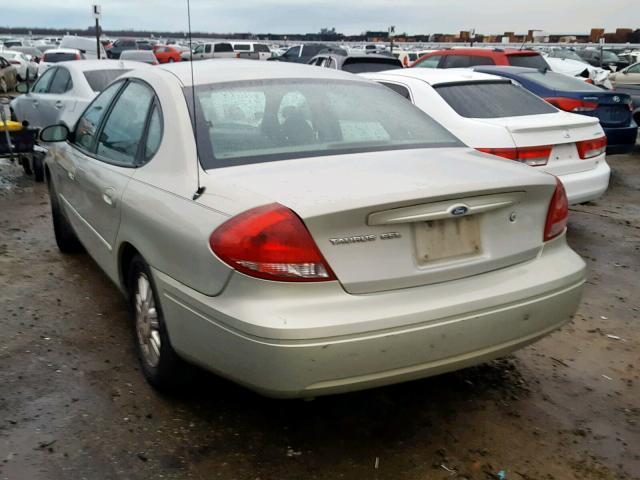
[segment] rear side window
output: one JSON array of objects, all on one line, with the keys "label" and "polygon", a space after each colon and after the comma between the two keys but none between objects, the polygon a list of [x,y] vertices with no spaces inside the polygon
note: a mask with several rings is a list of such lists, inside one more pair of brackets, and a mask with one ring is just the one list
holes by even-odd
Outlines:
[{"label": "rear side window", "polygon": [[251,46],[248,44],[236,44],[233,46],[235,51],[249,51],[251,50]]},{"label": "rear side window", "polygon": [[411,96],[409,90],[405,87],[397,84],[384,82],[378,82],[382,85],[388,88],[401,95],[405,98],[409,100],[411,100]]},{"label": "rear side window", "polygon": [[233,47],[228,43],[219,43],[214,45],[214,52],[233,52]]},{"label": "rear side window", "polygon": [[57,68],[57,72],[53,80],[50,85],[49,89],[49,93],[56,94],[61,94],[66,92],[72,88],[72,82],[71,77],[69,71],[65,68],[59,67],[61,68]]},{"label": "rear side window", "polygon": [[488,65],[495,65],[495,61],[491,58],[490,57],[478,56],[470,56],[469,59],[469,66]]},{"label": "rear side window", "polygon": [[434,55],[423,60],[416,64],[415,67],[422,68],[438,68],[438,65],[442,57],[442,56],[438,55]]},{"label": "rear side window", "polygon": [[509,82],[501,81],[493,82],[475,82],[452,84],[445,84],[434,87],[439,95],[460,115],[467,118],[497,118],[556,113],[556,109],[548,103],[524,89]]},{"label": "rear side window", "polygon": [[386,59],[379,59],[355,58],[353,59],[346,59],[342,67],[343,70],[354,74],[366,72],[378,72],[393,69],[402,68],[401,63],[397,60],[392,58]]},{"label": "rear side window", "polygon": [[541,69],[547,69],[550,67],[541,55],[508,55],[508,61],[511,66],[532,68]]},{"label": "rear side window", "polygon": [[83,72],[84,76],[88,83],[91,89],[95,92],[99,92],[103,91],[106,87],[108,85],[119,76],[129,71],[130,70],[119,69],[117,70],[99,70],[87,71]]},{"label": "rear side window", "polygon": [[263,44],[254,44],[254,50],[257,52],[261,52],[270,53],[270,50],[268,46]]}]

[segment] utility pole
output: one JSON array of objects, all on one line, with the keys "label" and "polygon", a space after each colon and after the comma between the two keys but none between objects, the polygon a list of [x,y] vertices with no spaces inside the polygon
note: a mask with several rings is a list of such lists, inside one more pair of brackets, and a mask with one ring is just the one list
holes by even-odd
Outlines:
[{"label": "utility pole", "polygon": [[390,39],[390,53],[393,54],[394,41],[395,31],[395,26],[389,26],[388,29],[388,35]]},{"label": "utility pole", "polygon": [[101,6],[96,4],[92,5],[92,13],[95,19],[96,39],[96,51],[97,59],[100,59],[101,46],[100,41],[100,29],[99,22],[101,15]]}]

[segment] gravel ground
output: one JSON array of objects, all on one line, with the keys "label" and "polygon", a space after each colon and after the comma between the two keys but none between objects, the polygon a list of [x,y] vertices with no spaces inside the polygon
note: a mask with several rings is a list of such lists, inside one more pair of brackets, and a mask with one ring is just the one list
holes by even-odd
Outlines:
[{"label": "gravel ground", "polygon": [[358,393],[320,398],[312,402],[268,400],[203,372],[188,390],[172,397],[158,395],[142,380],[133,351],[133,337],[123,298],[87,255],[63,256],[55,249],[46,187],[23,176],[16,167],[0,162],[0,479],[270,479],[488,479],[504,477],[509,480],[640,479],[640,329],[640,155],[610,157],[614,173],[611,188],[602,200],[572,210],[568,241],[589,263],[589,279],[582,305],[573,322],[560,331],[506,359],[440,377]]}]

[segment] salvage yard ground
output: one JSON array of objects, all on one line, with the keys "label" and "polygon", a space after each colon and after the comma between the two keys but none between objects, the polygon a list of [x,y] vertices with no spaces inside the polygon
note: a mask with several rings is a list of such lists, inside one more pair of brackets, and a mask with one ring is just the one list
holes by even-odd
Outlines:
[{"label": "salvage yard ground", "polygon": [[507,480],[539,480],[640,479],[640,153],[609,158],[614,172],[610,189],[602,200],[572,209],[569,225],[569,243],[589,264],[589,277],[582,304],[572,323],[544,340],[508,358],[490,364],[431,379],[352,394],[321,398],[312,402],[268,400],[206,373],[201,374],[189,390],[172,397],[158,395],[149,387],[138,370],[124,299],[87,255],[62,256],[54,243],[46,185],[36,184],[5,160],[0,161],[0,479],[251,479],[492,479],[503,470]]}]

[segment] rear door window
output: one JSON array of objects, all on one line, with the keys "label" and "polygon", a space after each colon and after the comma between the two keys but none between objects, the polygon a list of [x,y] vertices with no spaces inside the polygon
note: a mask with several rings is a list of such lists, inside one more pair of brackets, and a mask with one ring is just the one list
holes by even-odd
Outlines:
[{"label": "rear door window", "polygon": [[85,111],[77,122],[74,134],[74,143],[80,148],[87,151],[92,152],[94,147],[97,131],[110,103],[122,86],[123,82],[119,82],[110,86],[95,99]]},{"label": "rear door window", "polygon": [[447,55],[444,59],[441,68],[464,68],[469,67],[470,63],[470,57],[465,55]]},{"label": "rear door window", "polygon": [[212,48],[211,44],[206,44],[205,47],[205,53],[211,53],[212,49]]},{"label": "rear door window", "polygon": [[487,81],[483,82],[470,82],[438,85],[434,87],[438,94],[461,116],[467,118],[497,118],[556,113],[557,109],[538,97],[521,87],[515,85],[508,81],[498,81],[492,82]]},{"label": "rear door window", "polygon": [[483,56],[470,56],[469,59],[469,66],[488,65],[495,65],[495,61],[492,58]]},{"label": "rear door window", "polygon": [[438,66],[442,57],[441,55],[436,55],[429,57],[421,61],[416,65],[415,66],[419,68],[438,68]]},{"label": "rear door window", "polygon": [[69,72],[66,68],[56,68],[57,72],[49,87],[49,93],[56,94],[62,94],[68,91],[72,88],[72,83],[71,76]]},{"label": "rear door window", "polygon": [[233,47],[228,43],[219,43],[214,45],[214,52],[233,52]]},{"label": "rear door window", "polygon": [[135,166],[139,156],[139,152],[147,120],[147,116],[154,97],[153,91],[147,86],[137,82],[130,82],[119,96],[109,114],[99,135],[97,145],[96,154],[107,162],[124,166]]},{"label": "rear door window", "polygon": [[550,67],[541,55],[508,55],[508,61],[511,66],[532,68],[541,69],[547,69]]}]

